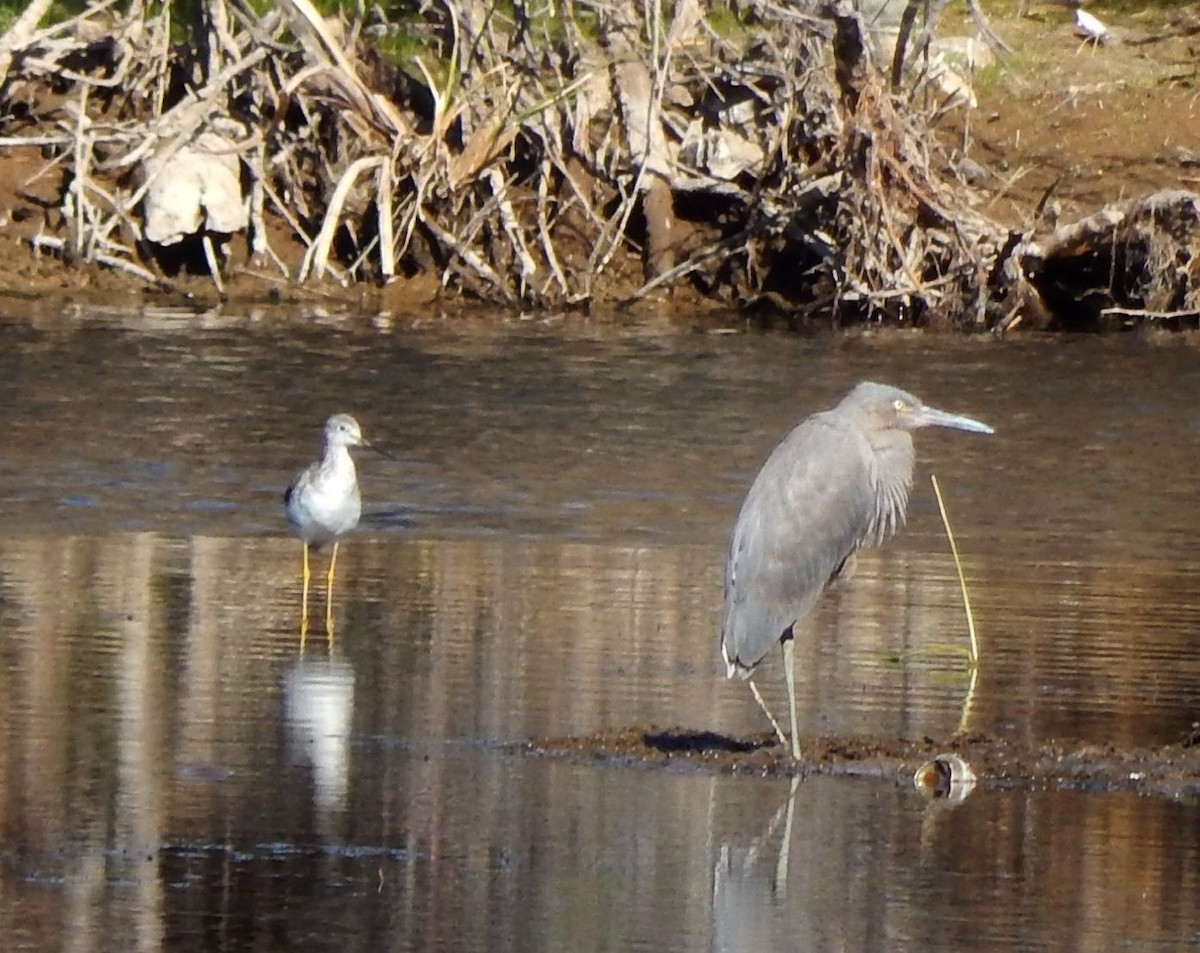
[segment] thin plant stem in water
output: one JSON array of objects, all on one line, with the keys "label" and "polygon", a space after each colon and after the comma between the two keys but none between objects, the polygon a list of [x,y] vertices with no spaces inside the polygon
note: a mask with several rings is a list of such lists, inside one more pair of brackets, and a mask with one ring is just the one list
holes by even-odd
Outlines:
[{"label": "thin plant stem in water", "polygon": [[959,723],[955,734],[959,736],[968,734],[978,680],[979,669],[977,664],[969,664],[969,671],[970,675],[968,687],[964,697]]},{"label": "thin plant stem in water", "polygon": [[979,656],[979,646],[968,591],[962,566],[954,535],[936,476],[931,474],[931,479],[940,514],[950,547],[957,573],[966,617],[970,641],[969,666],[973,670],[978,666]]}]

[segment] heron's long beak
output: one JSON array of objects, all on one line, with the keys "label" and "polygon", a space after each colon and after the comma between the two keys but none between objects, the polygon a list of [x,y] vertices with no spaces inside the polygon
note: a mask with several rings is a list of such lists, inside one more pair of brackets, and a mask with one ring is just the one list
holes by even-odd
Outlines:
[{"label": "heron's long beak", "polygon": [[922,427],[937,426],[972,432],[988,434],[994,433],[994,428],[978,420],[963,415],[953,414],[926,406],[917,413],[917,424]]}]

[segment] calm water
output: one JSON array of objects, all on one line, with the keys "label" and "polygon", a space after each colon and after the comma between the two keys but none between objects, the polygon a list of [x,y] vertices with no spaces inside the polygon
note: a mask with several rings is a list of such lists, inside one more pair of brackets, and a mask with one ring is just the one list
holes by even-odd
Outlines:
[{"label": "calm water", "polygon": [[[923,432],[909,525],[886,549],[861,555],[854,583],[821,603],[798,655],[804,733],[940,738],[965,728],[1020,740],[1150,746],[1182,740],[1200,717],[1200,560],[1197,556],[1200,361],[1187,345],[1132,340],[933,341],[917,336],[800,339],[647,323],[313,320],[298,330],[271,314],[233,317],[85,313],[0,317],[0,516],[0,950],[280,950],[417,951],[1122,949],[1200,947],[1200,804],[1127,794],[979,789],[953,811],[924,801],[902,784],[814,777],[796,784],[524,757],[502,743],[650,723],[738,733],[764,729],[746,686],[724,681],[715,646],[723,548],[742,495],[771,446],[803,415],[833,403],[859,378],[879,378],[996,425],[995,437]],[[368,517],[340,554],[333,646],[321,634],[321,595],[305,653],[299,651],[299,545],[284,532],[279,495],[294,470],[313,456],[324,416],[344,409],[396,458],[358,455]],[[936,469],[967,565],[983,648],[982,678],[972,699],[954,653],[965,639],[958,589],[927,479]],[[785,705],[777,659],[758,681],[778,709]]]}]

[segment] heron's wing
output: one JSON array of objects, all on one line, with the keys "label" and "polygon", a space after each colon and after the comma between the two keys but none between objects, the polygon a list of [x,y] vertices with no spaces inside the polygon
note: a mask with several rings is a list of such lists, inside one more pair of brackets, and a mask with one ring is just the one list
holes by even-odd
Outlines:
[{"label": "heron's wing", "polygon": [[818,414],[799,425],[771,454],[752,485],[735,526],[726,563],[722,651],[731,672],[751,670],[778,641],[784,631],[809,611],[831,578],[864,539],[876,509],[872,449],[859,431],[829,414]]}]

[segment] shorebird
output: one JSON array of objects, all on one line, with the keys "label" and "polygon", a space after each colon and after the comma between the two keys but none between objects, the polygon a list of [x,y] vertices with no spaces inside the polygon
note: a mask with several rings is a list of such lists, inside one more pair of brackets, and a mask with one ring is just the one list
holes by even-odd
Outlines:
[{"label": "shorebird", "polygon": [[336,561],[340,538],[358,525],[361,513],[361,501],[355,465],[348,448],[356,446],[371,446],[363,437],[359,423],[349,414],[336,414],[326,421],[323,432],[323,445],[320,459],[305,468],[292,480],[284,495],[286,517],[293,530],[303,543],[303,598],[301,625],[301,639],[307,634],[310,573],[309,552],[329,543],[333,544],[327,575],[326,598],[326,633],[332,635],[332,595]]}]

